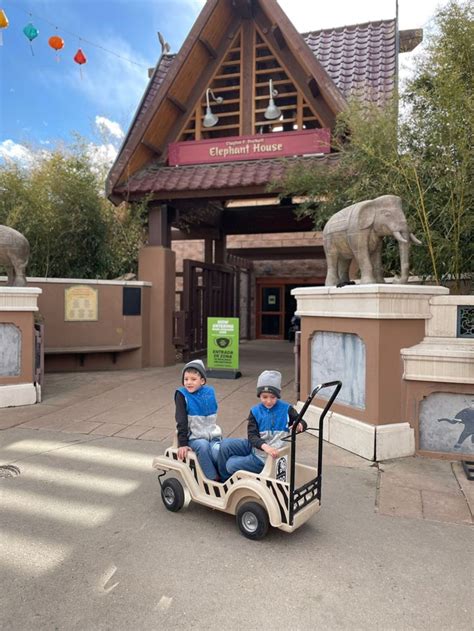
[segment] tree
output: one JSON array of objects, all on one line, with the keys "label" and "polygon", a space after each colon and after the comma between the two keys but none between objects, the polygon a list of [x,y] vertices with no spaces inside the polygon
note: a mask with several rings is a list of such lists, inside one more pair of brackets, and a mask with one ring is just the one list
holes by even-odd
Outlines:
[{"label": "tree", "polygon": [[136,271],[138,250],[141,244],[143,235],[143,213],[124,204],[116,209],[103,195],[103,180],[100,173],[92,165],[84,143],[77,140],[71,147],[59,148],[48,154],[35,154],[34,167],[24,169],[8,163],[0,166],[0,223],[13,227],[23,233],[30,242],[31,250],[28,274],[32,276],[79,278],[112,278],[127,272]]},{"label": "tree", "polygon": [[[339,162],[322,167],[299,168],[290,172],[284,183],[284,194],[306,195],[310,200],[299,207],[298,214],[313,217],[316,229],[320,229],[331,214],[352,203],[389,193],[399,195],[403,200],[407,217],[412,230],[423,238],[424,245],[412,248],[412,272],[423,277],[432,276],[438,284],[448,277],[454,279],[458,290],[462,279],[473,272],[473,189],[468,177],[472,174],[472,152],[470,144],[473,133],[473,5],[453,1],[444,9],[439,10],[435,19],[435,29],[429,38],[424,57],[402,95],[405,110],[399,125],[396,102],[382,109],[352,102],[338,120],[333,143],[339,154]],[[385,250],[385,267],[389,273],[398,269],[397,245],[390,239]]]}]

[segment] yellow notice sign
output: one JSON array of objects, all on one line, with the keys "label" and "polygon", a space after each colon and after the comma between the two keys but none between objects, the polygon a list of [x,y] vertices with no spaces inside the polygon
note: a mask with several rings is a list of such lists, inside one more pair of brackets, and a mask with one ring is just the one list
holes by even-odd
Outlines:
[{"label": "yellow notice sign", "polygon": [[85,285],[77,285],[65,289],[65,321],[98,321],[98,289]]}]

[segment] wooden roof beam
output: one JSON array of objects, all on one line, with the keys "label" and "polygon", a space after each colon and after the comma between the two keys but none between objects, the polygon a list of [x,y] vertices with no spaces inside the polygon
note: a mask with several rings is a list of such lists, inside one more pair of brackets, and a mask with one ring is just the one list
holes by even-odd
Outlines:
[{"label": "wooden roof beam", "polygon": [[187,107],[177,99],[171,95],[169,93],[166,98],[170,102],[182,113],[185,114],[187,111]]},{"label": "wooden roof beam", "polygon": [[271,26],[271,31],[278,45],[279,49],[284,49],[287,45],[286,40],[284,37],[280,27],[275,24]]},{"label": "wooden roof beam", "polygon": [[210,43],[207,39],[201,36],[200,38],[199,36],[199,41],[208,53],[211,58],[213,59],[217,59],[218,55],[217,51],[215,49]]},{"label": "wooden roof beam", "polygon": [[141,144],[142,144],[149,149],[154,152],[154,154],[158,157],[160,157],[163,153],[161,149],[152,143],[148,141],[144,138],[141,142]]},{"label": "wooden roof beam", "polygon": [[254,13],[253,2],[252,0],[232,0],[232,4],[234,8],[240,17],[244,19],[248,19],[252,18]]}]

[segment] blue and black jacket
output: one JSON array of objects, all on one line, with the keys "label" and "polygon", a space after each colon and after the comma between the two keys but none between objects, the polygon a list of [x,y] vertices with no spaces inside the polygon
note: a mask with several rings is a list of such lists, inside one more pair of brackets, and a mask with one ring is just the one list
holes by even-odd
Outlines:
[{"label": "blue and black jacket", "polygon": [[222,432],[220,427],[216,423],[218,406],[214,388],[210,386],[204,385],[195,392],[190,394],[184,387],[178,388],[175,393],[176,415],[176,419],[178,435],[178,446],[188,446],[188,441],[194,439],[205,439],[210,441],[214,439],[222,437]]},{"label": "blue and black jacket", "polygon": [[[297,411],[288,403],[282,400],[278,399],[274,406],[269,409],[260,403],[252,407],[248,419],[248,439],[256,456],[263,460],[267,458],[267,454],[261,450],[262,445],[266,444],[274,448],[279,449],[284,446],[283,437],[287,435],[298,415]],[[302,425],[306,430],[306,425],[305,421],[301,421]]]}]

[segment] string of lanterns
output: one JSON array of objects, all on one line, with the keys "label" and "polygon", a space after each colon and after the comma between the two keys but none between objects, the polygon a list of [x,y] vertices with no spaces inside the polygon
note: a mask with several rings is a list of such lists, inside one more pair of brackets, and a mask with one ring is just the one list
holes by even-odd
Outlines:
[{"label": "string of lanterns", "polygon": [[[23,29],[23,33],[29,41],[32,54],[34,56],[34,52],[32,42],[39,36],[40,32],[30,21]],[[58,35],[54,35],[48,38],[48,44],[56,53],[56,60],[60,61],[59,51],[63,49],[65,44],[63,38]],[[87,58],[81,48],[79,48],[73,57],[74,62],[79,65],[82,79],[82,71],[81,66],[87,62]],[[9,21],[4,11],[5,10],[0,10],[0,45],[3,45],[2,29],[6,29],[9,25]]]},{"label": "string of lanterns", "polygon": [[[146,68],[148,67],[106,48],[98,44],[85,39],[76,34],[66,30],[70,34],[78,38],[80,42],[85,42],[92,46],[98,48],[123,60],[140,67]],[[40,32],[38,28],[30,21],[23,29],[23,33],[28,40],[32,54],[34,57],[33,41],[39,36]],[[63,38],[56,34],[48,38],[48,44],[56,53],[56,61],[60,60],[59,52],[64,48],[65,43]],[[73,57],[74,62],[79,65],[82,79],[82,66],[87,63],[87,58],[82,48],[79,48]],[[2,31],[9,27],[9,21],[3,9],[0,9],[0,46],[3,45]],[[39,18],[58,29],[54,24],[39,16]],[[34,15],[25,11],[31,18]]]}]

